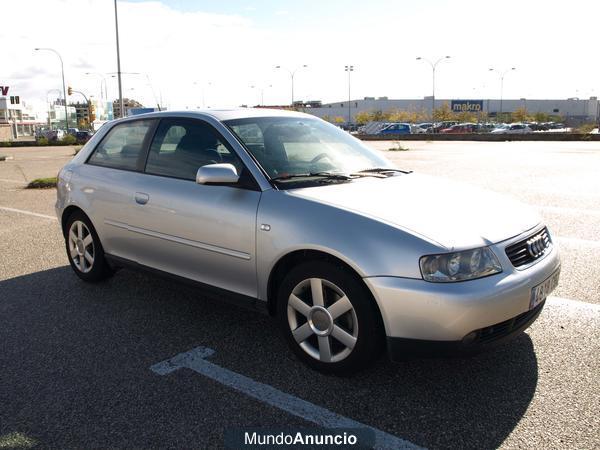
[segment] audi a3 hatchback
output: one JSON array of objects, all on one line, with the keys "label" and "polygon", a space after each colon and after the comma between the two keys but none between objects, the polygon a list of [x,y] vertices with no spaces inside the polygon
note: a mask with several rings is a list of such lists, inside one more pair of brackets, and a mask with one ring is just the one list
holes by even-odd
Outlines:
[{"label": "audi a3 hatchback", "polygon": [[560,267],[559,254],[548,229],[532,209],[494,193],[397,168],[380,154],[345,132],[313,116],[292,112],[262,109],[237,109],[202,112],[161,112],[127,118],[105,124],[59,174],[56,209],[64,234],[68,259],[74,272],[84,281],[97,282],[111,276],[117,268],[128,266],[182,279],[225,294],[221,297],[265,308],[275,317],[296,356],[317,370],[345,375],[364,367],[385,349],[394,361],[409,355],[443,351],[471,353],[504,341],[528,327],[542,311],[546,297],[557,285]]}]

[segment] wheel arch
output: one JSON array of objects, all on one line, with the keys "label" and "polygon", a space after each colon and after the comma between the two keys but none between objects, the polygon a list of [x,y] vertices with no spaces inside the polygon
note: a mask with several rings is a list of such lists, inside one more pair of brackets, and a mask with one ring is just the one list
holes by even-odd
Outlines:
[{"label": "wheel arch", "polygon": [[86,216],[89,220],[89,216],[83,211],[83,209],[78,206],[74,205],[70,205],[64,209],[61,216],[61,229],[63,232],[63,236],[66,232],[66,228],[67,222],[69,218],[72,214],[76,212],[80,212]]},{"label": "wheel arch", "polygon": [[277,288],[288,272],[294,267],[299,264],[311,261],[323,261],[328,262],[343,268],[355,277],[364,288],[370,299],[377,310],[379,317],[383,325],[383,317],[376,299],[368,286],[364,281],[358,271],[349,264],[338,257],[324,251],[311,249],[301,249],[292,251],[282,256],[273,267],[269,275],[267,286],[267,301],[268,311],[270,315],[275,315],[277,308]]}]

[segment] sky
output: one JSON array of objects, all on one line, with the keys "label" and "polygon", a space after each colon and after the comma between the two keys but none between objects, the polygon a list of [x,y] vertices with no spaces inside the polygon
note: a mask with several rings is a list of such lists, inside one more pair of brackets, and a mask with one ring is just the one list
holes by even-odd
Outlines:
[{"label": "sky", "polygon": [[[291,96],[291,75],[284,69],[274,69],[278,65],[295,72],[295,100],[341,101],[348,98],[348,75],[343,66],[353,65],[350,96],[354,99],[368,96],[396,98],[421,98],[432,94],[432,69],[426,62],[415,60],[419,56],[434,61],[446,55],[452,57],[439,63],[436,70],[436,98],[486,99],[500,97],[500,72],[516,67],[504,77],[504,98],[585,98],[600,94],[600,0],[542,1],[427,0],[415,1],[385,0],[265,0],[131,0],[118,2],[122,72],[133,73],[123,75],[123,97],[135,98],[148,107],[159,101],[170,109],[259,105],[262,91],[265,104],[289,104]],[[100,81],[104,75],[110,100],[117,98],[115,34],[113,0],[2,0],[0,85],[5,85],[36,109],[44,112],[48,100],[56,97],[61,86],[59,58],[47,51],[34,51],[35,46],[55,48],[63,57],[67,85],[94,98],[101,98]],[[69,100],[78,101],[77,93]]]}]

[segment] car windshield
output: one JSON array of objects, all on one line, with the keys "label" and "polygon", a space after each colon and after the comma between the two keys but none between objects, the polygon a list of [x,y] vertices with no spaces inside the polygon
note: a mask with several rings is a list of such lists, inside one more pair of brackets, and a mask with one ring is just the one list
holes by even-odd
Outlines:
[{"label": "car windshield", "polygon": [[271,178],[279,178],[303,174],[329,173],[348,174],[372,168],[395,168],[391,163],[348,133],[330,124],[318,119],[291,117],[257,117],[225,121],[226,125],[235,133]]}]

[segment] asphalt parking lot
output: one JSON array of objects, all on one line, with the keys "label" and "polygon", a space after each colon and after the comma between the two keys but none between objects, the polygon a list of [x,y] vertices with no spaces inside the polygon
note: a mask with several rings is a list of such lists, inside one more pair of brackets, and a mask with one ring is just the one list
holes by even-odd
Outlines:
[{"label": "asphalt parking lot", "polygon": [[[54,176],[74,151],[71,147],[0,149],[0,153],[15,158],[0,163],[0,448],[45,448],[221,448],[226,428],[259,426],[310,427],[319,423],[272,405],[218,379],[223,369],[256,383],[397,438],[397,443],[428,448],[600,448],[600,405],[600,205],[600,142],[402,142],[409,151],[388,151],[397,146],[390,142],[369,142],[371,146],[386,153],[399,167],[458,180],[511,195],[538,209],[560,246],[563,263],[560,284],[536,323],[511,344],[474,358],[415,360],[393,365],[382,358],[374,367],[351,378],[325,376],[307,369],[292,356],[269,317],[233,306],[171,282],[124,270],[104,284],[86,285],[71,273],[53,208],[55,190],[34,191],[22,189],[32,178]],[[207,359],[218,369],[214,378],[185,368],[161,376],[151,366],[198,347],[208,347],[216,352]],[[443,191],[438,198],[424,201],[469,201],[445,197]]]}]

